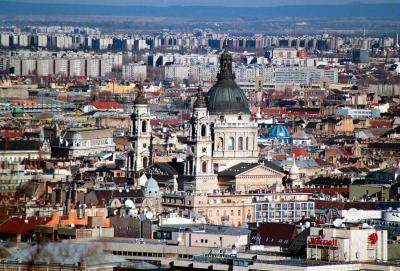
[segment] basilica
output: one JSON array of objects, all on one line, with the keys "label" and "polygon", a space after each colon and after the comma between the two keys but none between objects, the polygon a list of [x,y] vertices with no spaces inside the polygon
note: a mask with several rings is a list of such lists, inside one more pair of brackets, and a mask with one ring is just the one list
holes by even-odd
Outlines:
[{"label": "basilica", "polygon": [[[178,179],[179,186],[175,178],[171,179],[173,188],[181,190],[198,193],[211,193],[222,190],[229,191],[239,191],[246,192],[260,190],[265,190],[273,186],[281,186],[284,173],[278,168],[258,163],[259,155],[257,139],[258,135],[258,127],[256,122],[252,120],[248,100],[244,93],[235,81],[235,76],[232,71],[232,56],[226,49],[220,56],[220,70],[217,76],[217,81],[206,94],[199,86],[196,100],[193,106],[189,127],[189,134],[187,140],[187,156],[184,163],[184,172]],[[140,90],[134,104],[129,134],[130,148],[128,152],[128,169],[131,172],[149,171],[157,165],[151,165],[151,141],[150,112],[143,91]]]}]

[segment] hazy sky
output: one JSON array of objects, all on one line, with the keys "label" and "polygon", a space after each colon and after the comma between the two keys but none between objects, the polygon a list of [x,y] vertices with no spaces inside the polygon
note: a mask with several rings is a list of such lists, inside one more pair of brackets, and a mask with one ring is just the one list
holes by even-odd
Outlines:
[{"label": "hazy sky", "polygon": [[27,2],[40,3],[51,3],[74,4],[78,3],[81,4],[114,5],[154,5],[158,6],[179,5],[196,5],[239,6],[268,6],[287,5],[291,5],[328,4],[345,4],[354,2],[363,3],[398,3],[399,0],[356,0],[358,1],[350,0],[331,0],[333,1],[325,0],[270,0],[0,0],[1,1]]}]

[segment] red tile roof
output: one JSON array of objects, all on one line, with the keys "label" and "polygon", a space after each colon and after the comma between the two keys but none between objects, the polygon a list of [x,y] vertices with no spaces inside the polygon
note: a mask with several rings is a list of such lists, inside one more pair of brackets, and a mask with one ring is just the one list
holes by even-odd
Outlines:
[{"label": "red tile roof", "polygon": [[291,156],[299,157],[303,156],[301,157],[307,157],[308,155],[308,151],[304,149],[298,149],[296,150],[292,150],[291,152]]},{"label": "red tile roof", "polygon": [[257,244],[269,246],[275,246],[288,247],[291,241],[295,238],[297,234],[297,230],[295,225],[293,224],[273,223],[265,222],[259,224],[258,228],[255,223],[249,223],[249,227],[252,231],[250,237],[250,242],[253,244]]},{"label": "red tile roof", "polygon": [[315,209],[330,208],[336,208],[339,210],[348,210],[352,208],[366,210],[370,210],[374,209],[374,204],[375,206],[376,202],[351,202],[331,201],[315,200]]},{"label": "red tile roof", "polygon": [[50,221],[50,218],[39,218],[33,217],[25,219],[25,218],[12,217],[3,222],[0,226],[0,233],[13,234],[25,234],[33,230],[35,226],[44,225]]},{"label": "red tile roof", "polygon": [[370,120],[369,121],[369,127],[372,128],[392,128],[393,124],[391,119],[378,119],[374,120],[372,119]]},{"label": "red tile roof", "polygon": [[117,102],[113,101],[99,101],[95,102],[92,102],[89,104],[97,109],[101,110],[116,109],[123,109],[123,105]]}]

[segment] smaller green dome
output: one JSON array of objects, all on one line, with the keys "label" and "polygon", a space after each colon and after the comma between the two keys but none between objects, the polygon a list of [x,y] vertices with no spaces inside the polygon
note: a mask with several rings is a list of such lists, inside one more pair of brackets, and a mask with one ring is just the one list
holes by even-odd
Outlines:
[{"label": "smaller green dome", "polygon": [[19,117],[24,115],[24,112],[22,108],[18,107],[14,107],[12,113],[13,116],[15,117]]}]

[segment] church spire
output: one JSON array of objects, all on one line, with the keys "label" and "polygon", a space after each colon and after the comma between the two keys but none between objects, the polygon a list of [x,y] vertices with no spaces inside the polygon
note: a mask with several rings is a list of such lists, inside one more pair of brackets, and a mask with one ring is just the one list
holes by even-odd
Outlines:
[{"label": "church spire", "polygon": [[230,79],[234,80],[235,79],[235,75],[233,74],[232,67],[232,56],[229,52],[225,46],[224,52],[221,54],[220,61],[220,71],[217,76],[217,79],[220,80],[226,79]]}]

